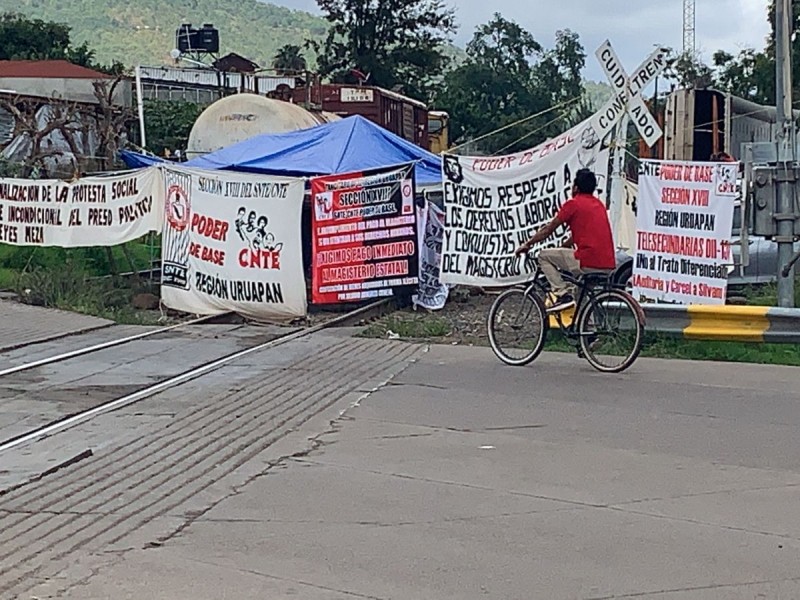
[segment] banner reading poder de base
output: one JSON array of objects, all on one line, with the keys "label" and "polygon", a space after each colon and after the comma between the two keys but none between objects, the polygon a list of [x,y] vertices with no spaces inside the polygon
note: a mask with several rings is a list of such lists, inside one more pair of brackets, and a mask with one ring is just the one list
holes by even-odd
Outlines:
[{"label": "banner reading poder de base", "polygon": [[637,208],[637,240],[633,276],[633,294],[642,301],[688,304],[725,304],[728,271],[732,261],[730,243],[737,190],[738,163],[721,163],[644,160],[640,163]]},{"label": "banner reading poder de base", "polygon": [[118,245],[137,239],[153,231],[160,231],[163,223],[164,196],[159,169],[149,168],[115,176],[87,177],[73,181],[47,180],[0,179],[0,243],[22,246],[54,246],[67,248]]},{"label": "banner reading poder de base", "polygon": [[257,320],[286,321],[306,315],[306,289],[303,271],[300,226],[304,180],[227,172],[165,167],[163,171],[166,201],[162,256],[162,300],[169,308],[194,314],[207,315],[234,312]]},{"label": "banner reading poder de base", "polygon": [[[516,248],[531,237],[535,231],[554,217],[563,203],[571,197],[571,188],[575,173],[582,168],[590,168],[596,173],[599,190],[604,190],[607,182],[608,161],[607,140],[600,140],[588,119],[560,136],[529,150],[512,155],[492,157],[473,157],[445,155],[443,159],[445,226],[440,279],[445,284],[479,286],[505,285],[525,282],[531,278],[530,262],[514,255]],[[561,245],[569,233],[563,226],[553,238],[537,246],[534,250]]]},{"label": "banner reading poder de base", "polygon": [[413,165],[409,164],[398,168],[380,169],[367,172],[320,177],[311,180],[313,269],[312,274],[312,299],[314,303],[331,304],[391,296],[400,288],[414,288],[418,285],[419,258]]}]

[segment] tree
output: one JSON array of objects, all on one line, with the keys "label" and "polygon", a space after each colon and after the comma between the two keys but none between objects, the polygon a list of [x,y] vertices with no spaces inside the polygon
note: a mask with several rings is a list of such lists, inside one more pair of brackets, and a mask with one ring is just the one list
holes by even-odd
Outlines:
[{"label": "tree", "polygon": [[135,115],[132,109],[115,103],[115,98],[119,85],[125,80],[124,76],[118,75],[112,80],[100,80],[93,82],[93,92],[98,102],[96,112],[98,146],[96,155],[105,161],[105,169],[110,169],[117,159],[117,153],[123,145],[123,138],[130,126],[135,120]]},{"label": "tree", "polygon": [[165,148],[173,150],[186,148],[191,130],[195,122],[206,107],[189,102],[145,99],[144,104],[145,124],[147,135],[147,145],[149,150],[156,154],[161,154]]},{"label": "tree", "polygon": [[32,20],[20,15],[12,13],[0,14],[0,60],[31,60],[66,59],[70,46],[70,28],[63,24],[48,22],[37,19]]},{"label": "tree", "polygon": [[714,81],[714,71],[695,54],[687,52],[676,54],[671,51],[667,67],[664,74],[665,78],[673,81],[683,88],[693,88],[704,89],[713,85]]},{"label": "tree", "polygon": [[456,29],[454,11],[446,8],[442,0],[317,0],[320,9],[331,26],[322,46],[312,41],[307,42],[318,54],[317,60],[321,74],[330,76],[334,82],[355,83],[360,79],[359,72],[368,77],[371,84],[400,91],[427,100],[432,92],[432,82],[447,66],[446,46]]},{"label": "tree", "polygon": [[116,60],[109,65],[97,64],[94,50],[90,49],[86,42],[78,46],[73,46],[70,37],[71,28],[64,24],[28,18],[14,13],[5,13],[0,16],[0,60],[66,60],[75,64],[113,75],[121,75],[125,70],[124,65]]},{"label": "tree", "polygon": [[[12,137],[24,136],[27,142],[28,149],[20,167],[20,176],[31,177],[37,173],[49,175],[48,160],[62,156],[64,152],[43,142],[54,132],[59,132],[67,142],[78,161],[81,154],[75,150],[74,137],[78,126],[80,109],[77,104],[63,101],[53,98],[45,108],[38,101],[17,97],[12,100],[0,97],[0,108],[13,116],[15,125]],[[72,164],[72,172],[82,170],[83,164]]]},{"label": "tree", "polygon": [[715,84],[719,89],[760,104],[770,104],[774,102],[775,94],[775,80],[774,61],[769,58],[765,52],[758,52],[749,48],[743,50],[736,56],[723,51],[716,52],[713,57],[713,62],[716,69]]},{"label": "tree", "polygon": [[[497,14],[490,22],[477,28],[472,40],[468,45],[466,61],[446,76],[442,90],[435,100],[436,107],[450,112],[453,140],[460,141],[473,139],[526,118],[525,123],[498,133],[470,151],[511,152],[532,146],[560,132],[590,111],[589,101],[581,105],[577,102],[585,97],[581,74],[586,55],[577,35],[570,31],[558,31],[554,48],[546,51],[527,30]],[[540,117],[529,118],[548,109],[555,109]]]},{"label": "tree", "polygon": [[307,69],[307,62],[302,53],[302,49],[299,45],[286,44],[280,48],[273,59],[272,65],[279,75],[291,75],[303,72]]}]

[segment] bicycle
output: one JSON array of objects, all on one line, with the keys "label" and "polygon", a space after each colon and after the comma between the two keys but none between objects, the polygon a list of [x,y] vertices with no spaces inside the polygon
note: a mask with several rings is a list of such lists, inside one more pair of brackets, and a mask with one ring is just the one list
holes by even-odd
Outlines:
[{"label": "bicycle", "polygon": [[[587,273],[578,277],[562,272],[564,279],[579,290],[575,310],[566,324],[568,311],[548,313],[543,300],[550,294],[549,285],[536,261],[536,268],[532,279],[527,283],[513,286],[503,292],[496,298],[489,311],[487,321],[489,340],[493,351],[500,360],[511,366],[524,366],[536,359],[543,350],[552,317],[568,344],[576,348],[578,356],[587,360],[596,370],[607,373],[619,373],[630,367],[638,357],[642,348],[645,324],[644,312],[638,302],[621,286],[613,283],[609,273]],[[505,325],[519,334],[514,342],[506,345]],[[612,342],[629,342],[629,348],[624,353]],[[614,364],[604,364],[603,359],[621,357],[621,362]],[[510,354],[511,349],[523,351],[522,357],[515,357]],[[522,332],[526,325],[533,326],[533,333]],[[607,336],[612,341],[610,346],[604,346]],[[515,302],[521,302],[520,308],[515,310]]]}]

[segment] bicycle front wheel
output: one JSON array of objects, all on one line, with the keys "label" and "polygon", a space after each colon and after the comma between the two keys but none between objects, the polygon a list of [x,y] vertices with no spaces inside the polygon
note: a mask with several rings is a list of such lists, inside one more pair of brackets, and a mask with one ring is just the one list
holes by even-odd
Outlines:
[{"label": "bicycle front wheel", "polygon": [[544,347],[548,325],[545,308],[540,298],[534,294],[520,288],[512,288],[500,294],[491,306],[488,316],[488,335],[491,347],[498,358],[503,362],[512,366],[522,366],[530,363],[539,355]]},{"label": "bicycle front wheel", "polygon": [[578,330],[582,353],[589,363],[599,371],[609,373],[619,373],[630,367],[635,361],[641,352],[644,334],[644,317],[640,307],[629,293],[615,290],[599,293],[584,306],[578,318]]}]

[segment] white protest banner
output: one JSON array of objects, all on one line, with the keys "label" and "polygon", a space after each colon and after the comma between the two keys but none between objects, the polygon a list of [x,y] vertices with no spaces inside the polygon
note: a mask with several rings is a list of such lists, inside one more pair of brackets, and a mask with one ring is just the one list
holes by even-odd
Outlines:
[{"label": "white protest banner", "polygon": [[430,310],[440,310],[445,306],[449,293],[449,287],[440,281],[440,267],[444,233],[444,212],[432,203],[427,202],[427,214],[423,220],[424,226],[424,233],[422,242],[420,246],[420,281],[418,291],[412,298],[413,304]]},{"label": "white protest banner", "polygon": [[[516,248],[528,239],[536,230],[554,217],[563,203],[570,198],[574,175],[580,168],[591,168],[597,176],[599,189],[605,189],[608,169],[608,153],[603,151],[608,142],[597,137],[588,119],[560,136],[529,150],[511,155],[492,157],[443,156],[445,226],[441,268],[441,282],[452,285],[493,286],[525,282],[531,277],[530,262],[514,255]],[[561,244],[569,234],[563,226],[555,238],[537,246],[536,250]]]},{"label": "white protest banner", "polygon": [[637,208],[637,239],[633,278],[634,295],[642,301],[649,301],[684,304],[725,304],[728,267],[732,261],[730,243],[737,190],[738,163],[717,163],[644,160],[640,163]]},{"label": "white protest banner", "polygon": [[64,248],[118,245],[137,239],[152,231],[160,231],[163,223],[164,198],[160,172],[154,167],[114,176],[88,177],[73,181],[47,180],[0,179],[0,243],[22,246],[56,246]]},{"label": "white protest banner", "polygon": [[287,321],[306,314],[306,289],[303,271],[300,225],[304,188],[304,180],[237,173],[163,167],[166,192],[166,215],[162,245],[162,299],[168,307],[188,313],[206,315],[234,312],[259,320]]}]

